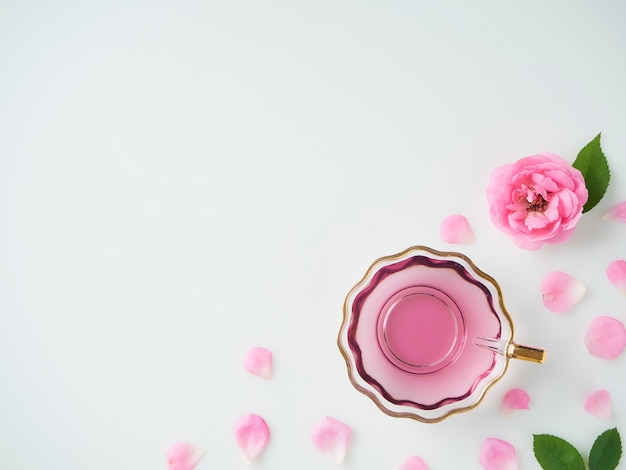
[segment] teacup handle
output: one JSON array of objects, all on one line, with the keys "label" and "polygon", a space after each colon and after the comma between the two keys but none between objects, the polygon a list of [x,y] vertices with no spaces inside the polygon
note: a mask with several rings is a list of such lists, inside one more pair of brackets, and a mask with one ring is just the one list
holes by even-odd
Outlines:
[{"label": "teacup handle", "polygon": [[544,349],[522,345],[507,341],[481,337],[477,337],[474,343],[478,346],[505,356],[512,358],[524,360],[536,363],[543,363],[546,358],[546,353]]}]

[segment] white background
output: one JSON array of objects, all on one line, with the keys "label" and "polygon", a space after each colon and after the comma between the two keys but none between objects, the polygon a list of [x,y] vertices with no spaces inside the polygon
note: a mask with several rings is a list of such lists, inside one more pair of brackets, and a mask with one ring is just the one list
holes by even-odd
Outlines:
[{"label": "white background", "polygon": [[[609,261],[626,258],[626,225],[601,219],[604,210],[626,199],[626,8],[621,1],[434,2],[325,0],[318,1],[44,2],[0,1],[0,453],[3,469],[166,469],[165,451],[173,441],[187,441],[206,450],[196,470],[245,468],[232,437],[235,420],[247,413],[261,414],[272,428],[271,442],[254,468],[337,468],[310,443],[310,430],[326,414],[352,425],[353,437],[343,469],[393,469],[410,455],[420,455],[432,469],[477,469],[480,447],[487,436],[505,439],[516,447],[520,469],[539,469],[532,452],[532,433],[553,433],[569,440],[586,455],[598,433],[615,425],[626,437],[626,356],[607,362],[590,357],[582,341],[588,324],[596,315],[611,315],[626,322],[626,301],[605,278]],[[516,341],[547,348],[549,361],[543,366],[516,361],[477,409],[433,425],[388,417],[350,384],[336,341],[343,299],[374,259],[416,244],[462,251],[501,283],[506,304],[516,323]],[[552,151],[572,162],[580,149],[599,132],[612,169],[612,183],[602,203],[582,218],[571,241],[529,253],[518,248],[490,223],[484,188],[494,167],[536,152]],[[558,315],[545,310],[538,287],[544,274],[563,269],[588,285],[587,295],[569,314]],[[446,245],[439,236],[439,221],[454,212],[467,216],[477,237],[467,246]],[[275,376],[268,382],[246,373],[242,364],[246,349],[259,344],[274,352]],[[583,411],[584,397],[602,387],[613,394],[613,417],[606,422]],[[511,387],[524,387],[531,396],[531,409],[504,416],[499,408],[503,394]]]}]

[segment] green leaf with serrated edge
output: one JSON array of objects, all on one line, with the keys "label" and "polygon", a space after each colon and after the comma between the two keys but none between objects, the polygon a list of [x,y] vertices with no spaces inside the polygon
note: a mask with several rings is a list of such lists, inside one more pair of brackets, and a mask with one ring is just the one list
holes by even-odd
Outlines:
[{"label": "green leaf with serrated edge", "polygon": [[600,434],[594,443],[590,452],[589,459],[589,470],[614,470],[617,466],[620,460],[622,452],[622,447],[619,433],[615,427]]},{"label": "green leaf with serrated edge", "polygon": [[572,166],[577,169],[582,173],[589,196],[587,201],[583,208],[583,213],[587,212],[597,205],[604,195],[608,187],[610,179],[610,172],[607,160],[601,148],[600,141],[601,134],[598,134],[595,138],[584,147],[578,154]]},{"label": "green leaf with serrated edge", "polygon": [[586,470],[583,459],[579,452],[568,442],[556,436],[544,434],[534,435],[533,444],[533,448],[535,456],[543,470]]}]

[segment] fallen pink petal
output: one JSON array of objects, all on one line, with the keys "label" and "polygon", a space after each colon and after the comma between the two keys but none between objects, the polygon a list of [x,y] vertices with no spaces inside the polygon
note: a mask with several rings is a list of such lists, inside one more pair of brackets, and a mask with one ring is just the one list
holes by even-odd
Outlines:
[{"label": "fallen pink petal", "polygon": [[515,449],[510,443],[499,439],[491,438],[487,438],[483,444],[480,454],[480,463],[485,470],[517,470],[518,468]]},{"label": "fallen pink petal", "polygon": [[255,459],[259,456],[266,446],[270,438],[270,430],[265,420],[261,417],[255,414],[249,414],[238,420],[235,426],[235,438],[241,454],[245,461],[250,461]]},{"label": "fallen pink petal", "polygon": [[504,396],[502,404],[503,412],[508,413],[513,409],[521,410],[525,410],[529,409],[530,398],[526,391],[519,388],[515,388],[508,391]]},{"label": "fallen pink petal", "polygon": [[606,211],[603,216],[604,219],[613,220],[617,220],[626,223],[626,200]]},{"label": "fallen pink petal", "polygon": [[252,374],[267,380],[271,378],[273,374],[273,359],[271,350],[261,347],[252,347],[247,352],[244,361],[244,366],[246,370]]},{"label": "fallen pink petal", "polygon": [[428,467],[422,459],[418,456],[411,456],[404,461],[397,470],[428,470]]},{"label": "fallen pink petal", "polygon": [[620,321],[610,316],[600,316],[591,321],[585,336],[585,344],[590,354],[595,357],[602,359],[609,360],[616,358],[621,354],[626,344],[626,330]]},{"label": "fallen pink petal", "polygon": [[340,421],[330,417],[326,416],[316,425],[312,432],[311,437],[313,443],[319,450],[325,454],[334,462],[338,464],[342,463],[346,454],[352,431],[351,427]]},{"label": "fallen pink petal", "polygon": [[608,278],[612,285],[616,287],[621,294],[626,295],[626,260],[617,260],[610,263],[607,269],[606,273]]},{"label": "fallen pink petal", "polygon": [[166,456],[169,470],[189,470],[193,469],[204,453],[202,450],[190,444],[182,442],[176,442],[168,450]]},{"label": "fallen pink petal", "polygon": [[473,232],[466,217],[459,215],[452,215],[443,219],[440,226],[440,233],[442,238],[446,243],[455,244],[464,244],[473,242],[474,238]]},{"label": "fallen pink petal", "polygon": [[586,287],[582,282],[568,274],[560,271],[555,271],[546,275],[543,279],[540,286],[543,302],[546,308],[555,313],[563,313],[569,311],[579,302],[586,292]]},{"label": "fallen pink petal", "polygon": [[584,407],[585,410],[592,415],[605,419],[609,419],[611,416],[611,395],[607,390],[601,389],[588,396],[585,402]]}]

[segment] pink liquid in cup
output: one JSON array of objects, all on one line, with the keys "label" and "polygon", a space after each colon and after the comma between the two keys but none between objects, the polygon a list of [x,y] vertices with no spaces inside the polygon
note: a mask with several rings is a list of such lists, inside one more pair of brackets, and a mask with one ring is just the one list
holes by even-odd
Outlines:
[{"label": "pink liquid in cup", "polygon": [[378,320],[378,342],[385,356],[396,366],[405,371],[415,373],[432,373],[446,366],[457,358],[465,340],[464,318],[456,305],[443,291],[427,286],[412,286],[397,293],[384,305]]}]

